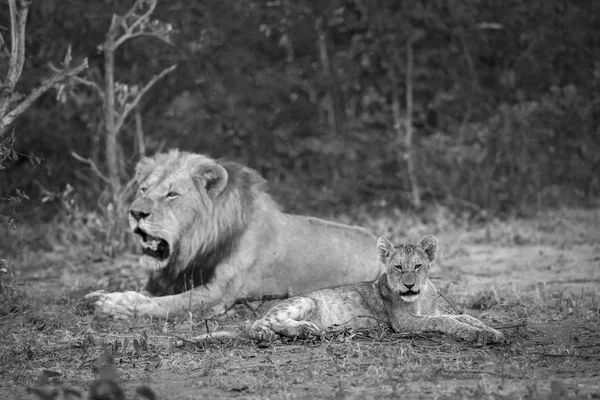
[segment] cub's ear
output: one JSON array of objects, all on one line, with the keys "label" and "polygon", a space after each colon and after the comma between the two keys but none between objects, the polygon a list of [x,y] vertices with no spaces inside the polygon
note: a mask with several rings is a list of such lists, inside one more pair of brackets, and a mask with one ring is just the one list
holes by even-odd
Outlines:
[{"label": "cub's ear", "polygon": [[135,171],[134,180],[138,183],[145,179],[148,175],[149,176],[154,169],[156,165],[155,159],[150,157],[144,157],[136,164]]},{"label": "cub's ear", "polygon": [[385,237],[383,236],[379,238],[377,242],[377,246],[379,251],[378,258],[381,263],[385,265],[386,262],[390,255],[395,249],[394,245]]},{"label": "cub's ear", "polygon": [[225,188],[228,182],[229,175],[226,169],[222,166],[218,164],[211,165],[202,167],[199,172],[201,179],[202,184],[209,196],[213,199],[221,193]]},{"label": "cub's ear", "polygon": [[428,256],[430,261],[435,260],[438,250],[438,241],[436,237],[432,235],[426,235],[419,243],[419,247],[420,245]]}]

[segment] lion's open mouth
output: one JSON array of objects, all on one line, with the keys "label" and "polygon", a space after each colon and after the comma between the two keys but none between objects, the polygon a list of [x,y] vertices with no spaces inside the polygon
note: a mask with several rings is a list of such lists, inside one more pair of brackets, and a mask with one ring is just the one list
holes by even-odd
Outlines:
[{"label": "lion's open mouth", "polygon": [[140,235],[141,239],[140,242],[143,248],[143,254],[154,258],[160,261],[164,261],[168,258],[170,254],[170,250],[169,245],[167,241],[161,238],[155,237],[145,232],[139,228],[134,229],[134,233]]}]

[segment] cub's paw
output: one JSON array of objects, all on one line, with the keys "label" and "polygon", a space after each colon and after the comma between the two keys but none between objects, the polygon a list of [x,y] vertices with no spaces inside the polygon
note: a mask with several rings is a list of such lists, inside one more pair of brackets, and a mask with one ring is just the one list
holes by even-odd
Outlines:
[{"label": "cub's paw", "polygon": [[256,339],[262,341],[272,341],[277,338],[277,334],[269,327],[263,324],[257,322],[253,323],[247,331],[249,336],[253,339]]},{"label": "cub's paw", "polygon": [[306,321],[306,322],[301,323],[297,330],[298,334],[298,337],[302,338],[317,337],[321,336],[322,334],[322,330],[315,324],[311,322]]},{"label": "cub's paw", "polygon": [[140,293],[132,291],[107,293],[104,291],[96,291],[86,295],[84,298],[93,309],[100,313],[108,315],[118,319],[126,319],[140,313],[141,309],[152,303],[152,299]]},{"label": "cub's paw", "polygon": [[494,329],[487,327],[484,329],[475,328],[471,326],[469,326],[460,329],[457,333],[457,336],[466,341],[482,344],[502,343],[505,341],[504,336],[502,333]]},{"label": "cub's paw", "polygon": [[309,321],[296,321],[291,319],[287,319],[281,323],[273,324],[273,330],[279,334],[288,337],[298,337],[304,339],[311,337],[321,336],[321,329],[315,324]]},{"label": "cub's paw", "polygon": [[505,342],[505,338],[502,332],[501,332],[497,330],[486,326],[485,330],[484,330],[487,337],[487,342],[490,343],[503,343]]}]

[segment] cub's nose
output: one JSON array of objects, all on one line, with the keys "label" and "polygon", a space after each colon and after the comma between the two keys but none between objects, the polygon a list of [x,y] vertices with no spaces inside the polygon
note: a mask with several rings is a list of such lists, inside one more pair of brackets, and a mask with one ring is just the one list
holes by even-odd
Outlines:
[{"label": "cub's nose", "polygon": [[131,210],[130,211],[130,215],[137,221],[146,218],[151,214],[143,211]]},{"label": "cub's nose", "polygon": [[404,283],[404,285],[407,289],[411,290],[409,289],[413,289],[411,288],[414,287],[414,283]]}]

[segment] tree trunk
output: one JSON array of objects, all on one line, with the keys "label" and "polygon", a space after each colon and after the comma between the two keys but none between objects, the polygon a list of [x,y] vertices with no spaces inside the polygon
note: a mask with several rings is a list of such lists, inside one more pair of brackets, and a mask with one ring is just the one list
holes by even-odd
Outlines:
[{"label": "tree trunk", "polygon": [[117,18],[114,17],[108,32],[104,50],[105,72],[105,92],[106,100],[104,104],[105,122],[106,133],[105,154],[112,199],[116,199],[120,189],[118,154],[117,145],[119,144],[117,139],[118,133],[116,125],[114,84],[115,38],[117,26]]},{"label": "tree trunk", "polygon": [[338,134],[338,124],[335,103],[335,97],[332,88],[332,73],[329,55],[327,48],[326,37],[326,32],[323,26],[323,18],[319,17],[315,23],[318,39],[317,38],[318,54],[322,70],[323,79],[326,84],[326,93],[323,102],[323,107],[325,108],[327,121],[330,134],[337,138]]},{"label": "tree trunk", "polygon": [[405,163],[407,170],[407,175],[410,187],[410,201],[413,207],[420,209],[422,205],[419,186],[416,174],[416,165],[414,157],[413,128],[413,86],[412,77],[414,65],[412,47],[412,40],[407,41],[407,52],[405,82],[406,99],[406,117],[402,118],[400,108],[399,93],[398,89],[399,81],[397,76],[396,67],[399,71],[402,64],[398,51],[393,51],[394,62],[392,62],[389,70],[390,80],[392,84],[392,109],[394,128],[396,135],[397,146],[398,150],[397,155],[398,165],[402,165]]},{"label": "tree trunk", "polygon": [[412,79],[414,62],[413,57],[412,39],[409,38],[407,45],[406,76],[405,77],[406,99],[406,120],[405,118],[406,132],[405,141],[406,151],[405,155],[408,175],[411,186],[411,202],[415,208],[420,209],[421,207],[421,199],[420,190],[416,175],[416,165],[414,156],[413,131],[413,90]]},{"label": "tree trunk", "polygon": [[135,111],[135,140],[137,152],[140,159],[144,157],[146,153],[144,138],[143,124],[139,105]]}]

